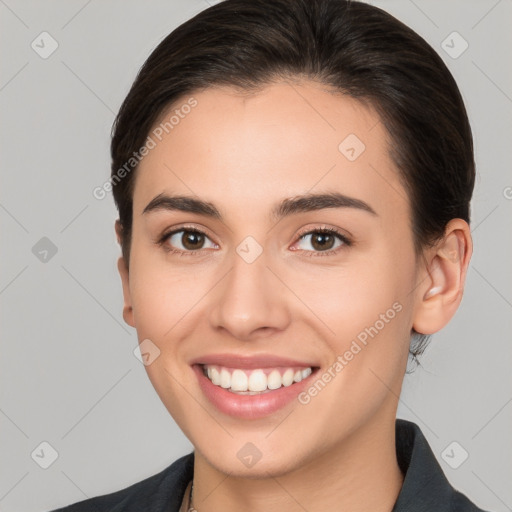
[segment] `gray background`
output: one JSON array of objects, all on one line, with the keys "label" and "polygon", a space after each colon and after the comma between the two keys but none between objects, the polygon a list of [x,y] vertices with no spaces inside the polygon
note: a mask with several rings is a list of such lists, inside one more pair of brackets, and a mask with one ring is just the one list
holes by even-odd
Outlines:
[{"label": "gray background", "polygon": [[[137,344],[135,331],[123,323],[121,287],[115,264],[119,252],[112,229],[116,214],[110,194],[102,201],[94,199],[92,189],[105,182],[109,173],[109,133],[114,116],[141,64],[160,40],[178,25],[209,5],[203,0],[160,1],[92,0],[28,1],[0,0],[1,70],[0,82],[2,186],[0,190],[0,216],[2,239],[0,286],[2,340],[0,378],[0,511],[41,511],[122,488],[159,471],[193,448],[163,407],[133,351]],[[511,160],[512,80],[510,66],[512,4],[511,0],[465,1],[388,0],[373,3],[385,8],[425,37],[447,62],[462,90],[474,131],[478,174],[472,210],[472,225],[475,247],[463,303],[452,323],[433,338],[420,369],[406,377],[398,415],[420,425],[450,481],[480,506],[495,511],[512,510],[512,455],[511,316],[512,192]],[[45,60],[31,48],[32,40],[48,51],[51,42],[38,36],[45,30],[58,42],[58,49]],[[457,441],[451,462],[461,460],[463,448],[470,456],[455,470],[441,454],[453,441]],[[464,42],[458,37],[445,39],[456,30],[470,45],[457,59],[445,52],[459,53]],[[51,462],[51,449],[39,446],[46,440],[59,456],[46,470],[39,465]],[[42,237],[48,237],[58,250],[54,256]]]}]

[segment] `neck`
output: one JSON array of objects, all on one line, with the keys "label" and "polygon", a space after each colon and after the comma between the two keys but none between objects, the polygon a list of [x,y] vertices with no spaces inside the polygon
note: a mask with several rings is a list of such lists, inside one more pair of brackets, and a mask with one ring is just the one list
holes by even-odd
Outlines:
[{"label": "neck", "polygon": [[269,478],[255,479],[240,478],[226,475],[213,467],[195,450],[193,504],[198,512],[212,512],[216,511],[233,512],[241,510],[275,512],[290,512],[301,508],[305,510],[349,510],[353,512],[372,510],[376,512],[391,512],[403,483],[403,476],[397,463],[395,441],[395,420],[371,423],[359,428],[336,447],[330,447],[323,453],[301,467],[280,476],[272,476],[269,472]]}]

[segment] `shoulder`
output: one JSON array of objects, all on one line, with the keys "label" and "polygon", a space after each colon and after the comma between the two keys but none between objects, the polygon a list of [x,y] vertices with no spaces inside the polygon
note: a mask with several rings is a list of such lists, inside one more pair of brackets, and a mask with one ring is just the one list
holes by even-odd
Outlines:
[{"label": "shoulder", "polygon": [[190,453],[178,459],[162,471],[130,486],[118,491],[84,500],[52,511],[50,512],[138,512],[142,510],[149,512],[178,511],[187,485],[193,474],[193,468],[194,454]]},{"label": "shoulder", "polygon": [[487,512],[478,507],[467,497],[452,486],[445,475],[419,426],[412,422],[397,418],[396,425],[396,442],[397,460],[404,476],[404,483],[392,512],[407,512],[416,511],[421,512],[433,510],[437,512]]}]

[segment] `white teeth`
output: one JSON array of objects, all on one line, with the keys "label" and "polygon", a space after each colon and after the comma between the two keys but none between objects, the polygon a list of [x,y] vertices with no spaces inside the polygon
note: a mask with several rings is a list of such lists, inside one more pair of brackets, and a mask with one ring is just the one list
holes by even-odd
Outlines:
[{"label": "white teeth", "polygon": [[246,373],[241,370],[237,369],[232,372],[231,378],[231,390],[236,391],[247,391],[248,387],[248,379]]},{"label": "white teeth", "polygon": [[267,380],[267,385],[268,389],[272,390],[280,388],[282,384],[282,381],[281,376],[278,370],[274,370],[268,375]]},{"label": "white teeth", "polygon": [[312,372],[312,368],[296,369],[292,368],[267,370],[259,369],[252,370],[230,369],[214,365],[204,365],[204,374],[211,380],[213,384],[236,393],[245,394],[256,394],[260,392],[265,392],[278,389],[283,386],[287,387],[308,377]]},{"label": "white teeth", "polygon": [[231,375],[229,371],[224,368],[222,368],[220,374],[220,385],[221,387],[226,389],[231,387]]},{"label": "white teeth", "polygon": [[312,372],[312,370],[311,368],[307,368],[301,371],[302,377],[302,379],[304,379],[308,377]]},{"label": "white teeth", "polygon": [[251,373],[248,382],[248,389],[251,391],[263,391],[267,389],[267,382],[268,380],[266,374],[261,370],[256,370]]},{"label": "white teeth", "polygon": [[[218,385],[220,385],[221,380],[220,373],[217,369],[212,367],[213,368],[208,368],[208,376],[213,383],[213,384]],[[211,376],[210,373],[210,369],[211,371]]]},{"label": "white teeth", "polygon": [[282,380],[283,386],[289,387],[293,382],[294,376],[294,371],[291,369],[287,369],[282,377]]}]

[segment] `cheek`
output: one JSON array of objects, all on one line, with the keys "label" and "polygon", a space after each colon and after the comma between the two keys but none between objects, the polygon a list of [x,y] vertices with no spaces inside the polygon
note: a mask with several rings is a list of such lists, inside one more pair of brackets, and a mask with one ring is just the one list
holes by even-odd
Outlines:
[{"label": "cheek", "polygon": [[144,337],[159,339],[167,338],[175,327],[187,320],[187,315],[193,307],[199,303],[206,290],[204,280],[200,280],[198,276],[186,271],[177,271],[156,265],[141,265],[135,269],[131,278],[131,290],[135,321],[139,338]]},{"label": "cheek", "polygon": [[[414,261],[408,252],[398,253],[389,248],[383,248],[378,254],[372,250],[372,257],[343,268],[331,269],[318,274],[314,280],[298,279],[296,292],[314,313],[317,331],[320,322],[328,327],[323,330],[330,351],[330,364],[334,364],[341,355],[341,362],[331,371],[337,376],[331,390],[339,389],[341,393],[348,392],[352,399],[367,400],[367,407],[371,410],[373,399],[375,408],[388,392],[387,386],[393,387],[398,395],[407,358],[412,320],[412,297],[411,290],[414,274]],[[324,398],[328,408],[328,393]]]},{"label": "cheek", "polygon": [[[194,333],[195,312],[205,291],[199,287],[200,280],[190,272],[183,270],[183,266],[178,270],[167,263],[165,264],[152,254],[141,251],[132,253],[130,283],[135,323],[139,341],[149,340],[157,347],[158,355],[151,364],[144,367],[154,388],[167,409],[177,419],[186,417],[186,404],[190,402],[190,397],[184,389],[190,387],[191,374],[187,365],[183,364],[183,341],[188,333]],[[190,382],[184,388],[182,383]]]},{"label": "cheek", "polygon": [[[410,297],[411,269],[407,258],[398,258],[403,265],[396,265],[396,258],[377,258],[359,266],[352,266],[343,271],[335,270],[321,279],[321,284],[305,286],[301,290],[304,300],[322,323],[328,325],[329,331],[324,340],[330,349],[330,357],[323,375],[329,380],[326,392],[319,393],[316,408],[329,412],[329,422],[342,428],[349,419],[361,418],[375,413],[384,402],[399,396],[406,364],[409,344],[412,306]],[[343,407],[347,417],[340,418],[339,407]],[[317,328],[321,323],[316,321]]]},{"label": "cheek", "polygon": [[380,316],[391,309],[388,316],[394,316],[397,305],[394,310],[392,305],[398,302],[405,308],[404,300],[409,300],[404,290],[410,291],[412,278],[406,264],[396,264],[397,259],[373,254],[371,258],[353,262],[344,266],[310,270],[311,274],[306,278],[303,273],[289,271],[288,280],[294,282],[294,291],[318,318],[325,322],[330,331],[343,338],[352,337],[365,328],[379,320]]},{"label": "cheek", "polygon": [[149,338],[161,341],[177,323],[181,323],[180,319],[186,319],[187,313],[200,299],[204,295],[206,283],[204,273],[197,270],[197,266],[191,260],[194,256],[185,256],[172,259],[160,248],[149,242],[145,241],[144,236],[134,228],[130,267],[130,291],[135,321],[139,339]]}]

